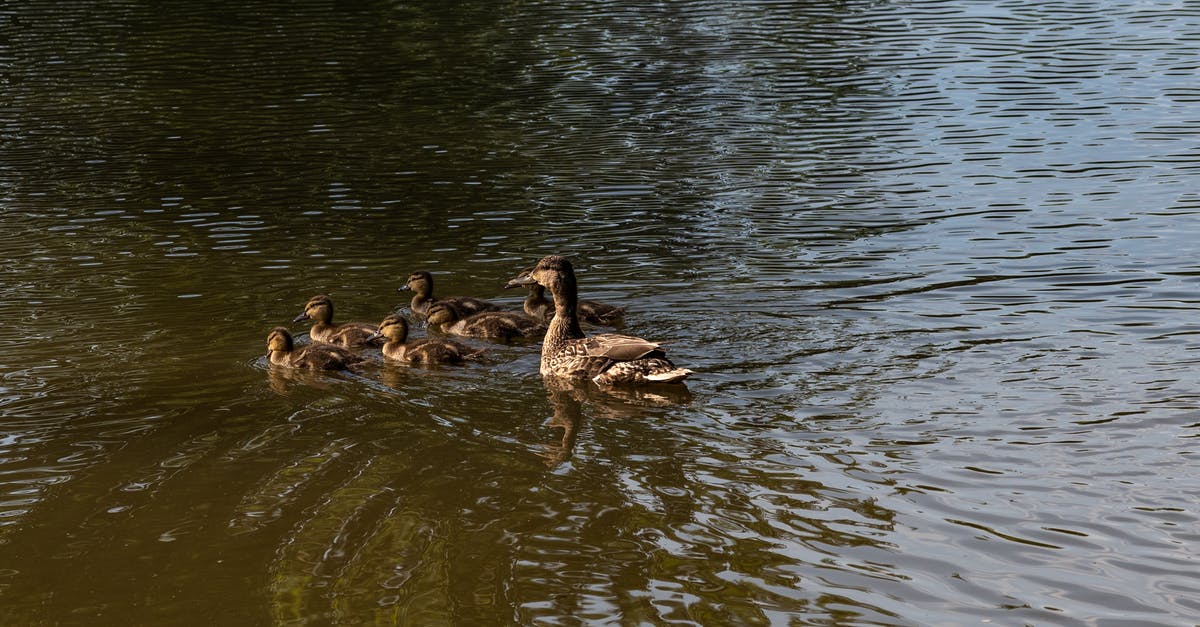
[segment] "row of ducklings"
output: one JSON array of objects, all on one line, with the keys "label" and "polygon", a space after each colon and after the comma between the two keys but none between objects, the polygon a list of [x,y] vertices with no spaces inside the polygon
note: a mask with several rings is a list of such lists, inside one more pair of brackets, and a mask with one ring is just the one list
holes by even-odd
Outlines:
[{"label": "row of ducklings", "polygon": [[[414,293],[410,308],[416,314],[429,317],[429,324],[435,324],[434,319],[442,320],[438,324],[452,323],[478,313],[503,310],[500,305],[485,300],[462,296],[440,299],[433,297],[433,279],[428,271],[417,271],[410,274],[405,284],[398,291],[410,291]],[[527,282],[531,270],[526,270],[505,285],[505,290],[524,285],[528,288],[529,294],[523,301],[524,314],[533,320],[548,324],[554,314],[554,304],[546,296],[546,288],[535,282]],[[577,304],[577,310],[580,320],[591,324],[611,326],[620,322],[624,314],[625,308],[589,300],[580,300]],[[488,335],[477,335],[484,338]],[[456,333],[464,335],[471,333]]]},{"label": "row of ducklings", "polygon": [[[377,325],[361,322],[333,323],[334,309],[332,299],[324,294],[309,298],[302,313],[292,322],[312,321],[309,335],[312,342],[298,349],[288,329],[281,326],[272,330],[268,339],[268,356],[271,363],[285,367],[328,370],[342,369],[365,360],[350,349],[378,346],[385,358],[415,364],[458,364],[477,358],[486,351],[446,338],[409,339],[410,328],[407,320],[399,314],[390,315]],[[546,296],[544,287],[535,282],[526,284],[528,270],[504,285],[506,289],[525,285],[530,292],[523,302],[524,313],[504,310],[498,303],[467,296],[438,298],[433,295],[433,277],[428,271],[414,271],[397,291],[413,291],[410,308],[414,315],[425,320],[426,325],[445,334],[505,341],[538,337],[545,333],[548,322],[554,317],[554,305]],[[592,301],[578,301],[578,315],[582,321],[600,325],[614,325],[622,320],[625,308]]]}]

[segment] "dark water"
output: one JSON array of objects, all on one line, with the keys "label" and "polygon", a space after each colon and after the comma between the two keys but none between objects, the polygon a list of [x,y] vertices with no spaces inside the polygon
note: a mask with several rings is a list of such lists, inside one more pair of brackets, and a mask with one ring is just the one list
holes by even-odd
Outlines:
[{"label": "dark water", "polygon": [[[1199,621],[1200,339],[1196,232],[1200,231],[1200,8],[1185,2],[850,2],[344,2],[262,3],[14,2],[0,6],[0,312],[0,613],[5,624],[1097,624],[1194,624]],[[684,394],[668,397],[547,386],[537,374],[537,345],[492,346],[485,364],[429,371],[376,363],[355,374],[297,375],[268,368],[262,355],[268,329],[292,319],[311,294],[330,293],[342,319],[378,320],[404,302],[394,290],[414,268],[434,271],[440,291],[520,302],[502,283],[548,252],[573,258],[585,297],[629,306],[625,332],[667,342],[676,361],[699,372]]]}]

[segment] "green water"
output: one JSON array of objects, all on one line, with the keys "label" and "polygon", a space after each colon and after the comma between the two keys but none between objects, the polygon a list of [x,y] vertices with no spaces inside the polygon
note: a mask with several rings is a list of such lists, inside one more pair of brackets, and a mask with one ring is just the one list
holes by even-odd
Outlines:
[{"label": "green water", "polygon": [[[1200,615],[1197,539],[1196,253],[1200,12],[1179,3],[892,2],[698,2],[304,2],[293,4],[23,2],[0,7],[0,469],[0,611],[4,624],[738,624],[1193,624]],[[501,287],[543,254],[570,256],[584,297],[629,307],[621,332],[664,342],[675,362],[698,373],[676,394],[552,386],[538,376],[538,344],[491,345],[482,363],[428,370],[373,361],[352,373],[294,373],[266,366],[267,331],[294,318],[312,294],[330,294],[340,320],[378,321],[407,302],[396,290],[411,270],[431,270],[439,293],[472,295],[519,307],[522,295]]]}]

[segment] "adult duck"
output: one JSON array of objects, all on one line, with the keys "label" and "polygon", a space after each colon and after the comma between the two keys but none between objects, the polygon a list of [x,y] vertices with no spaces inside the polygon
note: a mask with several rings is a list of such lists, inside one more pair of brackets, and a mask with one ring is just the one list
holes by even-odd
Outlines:
[{"label": "adult duck", "polygon": [[354,322],[339,324],[332,324],[334,310],[332,300],[327,295],[317,295],[309,299],[302,313],[295,318],[293,322],[313,320],[309,335],[313,341],[333,344],[348,348],[382,345],[382,340],[372,340],[371,337],[379,330],[376,326],[368,323]]},{"label": "adult duck", "polygon": [[588,378],[601,385],[679,383],[692,374],[691,370],[676,367],[667,357],[660,344],[631,336],[607,333],[585,336],[579,325],[577,285],[573,267],[564,256],[551,255],[541,259],[529,272],[512,280],[518,285],[538,284],[549,290],[554,300],[555,312],[543,341],[540,370],[542,375],[575,379]]},{"label": "adult duck", "polygon": [[[622,320],[626,308],[588,300],[578,300],[578,314],[581,321],[593,325],[614,326]],[[535,282],[526,285],[530,292],[523,302],[523,309],[527,315],[548,323],[554,317],[554,306],[551,300],[546,297],[546,289],[541,285]],[[522,285],[515,279],[504,286],[507,289]],[[528,271],[521,275],[527,275]]]},{"label": "adult duck", "polygon": [[428,308],[427,320],[428,324],[444,333],[503,341],[510,341],[525,338],[536,338],[546,331],[545,324],[522,313],[499,311],[487,311],[468,315],[450,302],[436,302]]},{"label": "adult duck", "polygon": [[409,326],[404,317],[394,314],[384,319],[379,326],[378,336],[387,340],[382,349],[383,356],[388,359],[415,364],[461,364],[465,360],[475,359],[487,349],[477,349],[456,341],[445,339],[408,339]]},{"label": "adult duck", "polygon": [[326,343],[315,342],[296,349],[291,335],[287,328],[281,326],[273,329],[268,335],[267,344],[268,360],[273,365],[290,368],[318,370],[341,370],[363,361],[363,358],[340,346]]},{"label": "adult duck", "polygon": [[497,311],[503,309],[498,305],[488,301],[471,297],[461,296],[442,298],[436,298],[433,294],[433,278],[429,272],[421,270],[411,273],[404,284],[397,291],[410,291],[414,292],[410,307],[414,314],[427,317],[429,308],[436,302],[446,302],[458,308],[464,316],[487,311]]}]

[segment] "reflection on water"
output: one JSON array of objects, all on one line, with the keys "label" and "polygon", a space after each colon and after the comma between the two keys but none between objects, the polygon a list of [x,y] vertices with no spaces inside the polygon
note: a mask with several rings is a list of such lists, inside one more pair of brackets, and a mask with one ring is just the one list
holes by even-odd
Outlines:
[{"label": "reflection on water", "polygon": [[[218,6],[78,1],[0,6],[0,72],[7,101],[0,123],[0,597],[8,622],[158,624],[197,614],[225,623],[881,623],[885,624],[1195,622],[1200,583],[1194,568],[1197,420],[1194,233],[1200,225],[1195,69],[1200,66],[1200,12],[1181,2],[863,2],[358,3]],[[351,373],[294,373],[266,366],[262,339],[318,292],[337,300],[339,319],[376,321],[408,304],[394,289],[413,268],[433,271],[439,291],[522,305],[504,281],[550,252],[572,257],[583,297],[628,306],[622,332],[664,340],[676,362],[698,372],[685,390],[608,391],[540,379],[536,344],[490,344],[483,361],[453,368],[409,368],[378,359]]]}]

